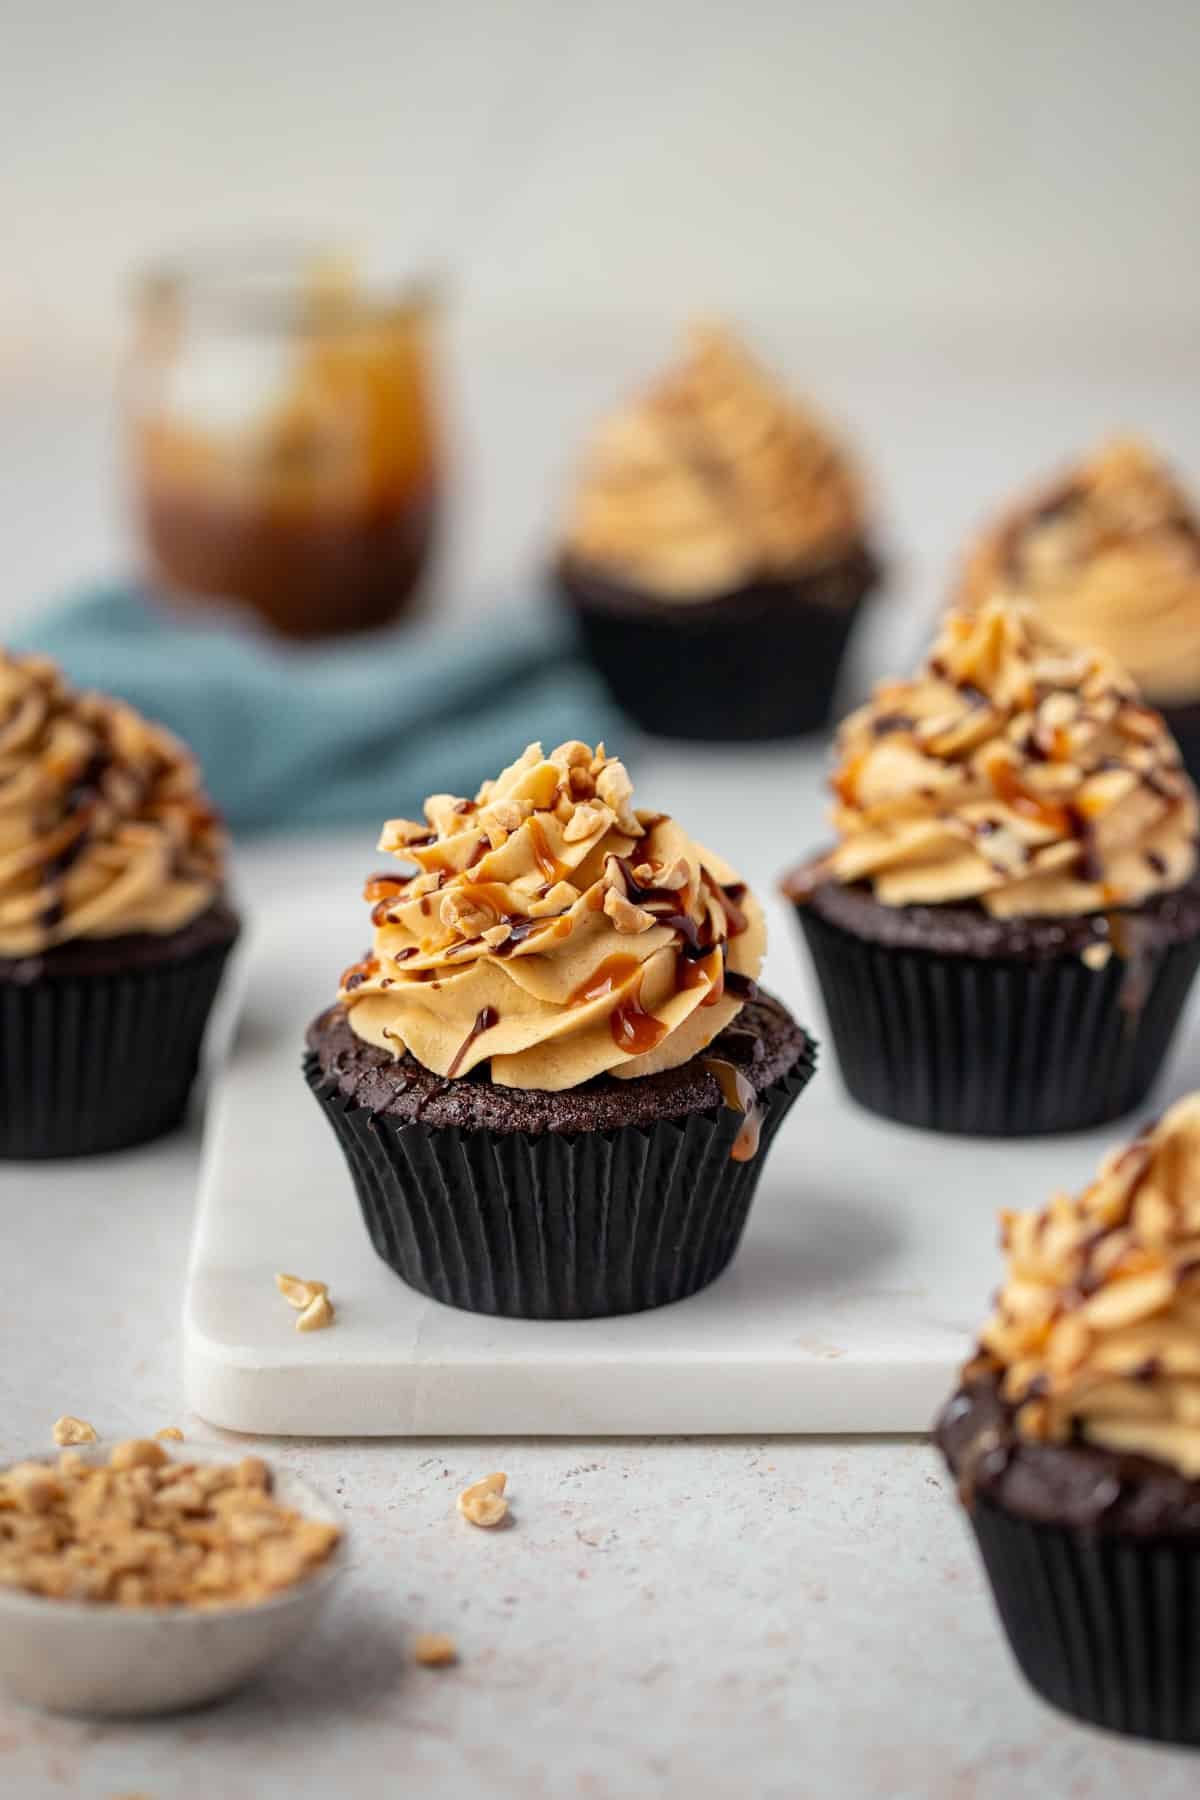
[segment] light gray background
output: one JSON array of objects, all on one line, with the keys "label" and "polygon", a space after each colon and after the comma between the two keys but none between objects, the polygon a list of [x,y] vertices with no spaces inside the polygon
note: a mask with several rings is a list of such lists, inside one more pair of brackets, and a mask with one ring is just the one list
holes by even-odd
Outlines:
[{"label": "light gray background", "polygon": [[1195,218],[1200,10],[1186,0],[875,0],[749,0],[737,5],[688,0],[517,0],[328,4],[326,0],[99,1],[72,6],[6,0],[0,61],[0,217],[4,218],[0,327],[11,341],[103,332],[126,269],[149,251],[260,227],[338,234],[384,269],[431,257],[458,270],[471,305],[521,316],[723,304],[865,325],[901,315],[1188,321],[1200,300]]}]

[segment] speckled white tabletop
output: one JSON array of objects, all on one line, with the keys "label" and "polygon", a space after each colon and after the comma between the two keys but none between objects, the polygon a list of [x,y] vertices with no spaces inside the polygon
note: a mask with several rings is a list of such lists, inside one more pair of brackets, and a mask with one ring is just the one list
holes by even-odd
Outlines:
[{"label": "speckled white tabletop", "polygon": [[[932,1450],[916,1440],[726,1440],[306,1443],[267,1445],[343,1504],[354,1564],[315,1635],[256,1687],[221,1707],[159,1723],[97,1725],[37,1716],[0,1698],[0,1793],[19,1799],[263,1800],[415,1794],[610,1800],[864,1796],[882,1800],[1006,1800],[1018,1794],[1095,1798],[1151,1789],[1159,1800],[1194,1795],[1200,1762],[1098,1735],[1052,1715],[1020,1685],[994,1621],[972,1545]],[[180,1413],[175,1335],[199,1144],[197,1125],[163,1145],[81,1166],[0,1170],[0,1459],[42,1443],[59,1412],[83,1413],[109,1438],[195,1421]],[[863,423],[887,482],[909,580],[928,600],[981,497],[1113,420],[1141,420],[1199,469],[1200,445],[1176,347],[1072,347],[1035,369],[1029,344],[981,345],[936,339],[793,356],[821,370],[834,403]],[[619,380],[620,357],[561,358],[542,389],[510,346],[471,365],[462,435],[488,476],[467,490],[477,522],[452,571],[462,596],[492,587],[536,539],[548,480],[578,419]],[[43,383],[0,390],[0,444],[13,475],[3,537],[8,585],[4,611],[98,565],[110,550],[103,409],[96,391]],[[514,1523],[498,1533],[472,1531],[453,1509],[459,1487],[494,1467],[508,1471]],[[414,1668],[412,1633],[449,1630],[461,1646],[456,1669]],[[249,856],[242,877],[252,902],[269,875],[274,851]],[[520,416],[525,455],[512,457],[509,422]]]}]

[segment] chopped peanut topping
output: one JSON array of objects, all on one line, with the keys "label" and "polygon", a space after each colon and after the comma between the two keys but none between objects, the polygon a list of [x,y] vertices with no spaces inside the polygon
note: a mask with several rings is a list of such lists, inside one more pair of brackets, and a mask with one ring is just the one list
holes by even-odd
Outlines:
[{"label": "chopped peanut topping", "polygon": [[634,905],[612,886],[605,893],[603,911],[612,920],[617,932],[629,935],[638,934],[651,928],[656,923],[653,915],[645,909]]},{"label": "chopped peanut topping", "polygon": [[428,839],[431,829],[427,821],[416,821],[401,819],[385,821],[377,847],[382,852],[390,852],[403,851],[407,846]]},{"label": "chopped peanut topping", "polygon": [[590,770],[593,759],[592,749],[580,740],[571,740],[559,745],[551,752],[548,760],[569,770],[575,767],[582,767]]},{"label": "chopped peanut topping", "polygon": [[624,833],[635,838],[644,837],[645,831],[632,807],[633,786],[624,764],[619,760],[612,760],[602,768],[596,780],[596,791],[600,800],[610,807],[615,815],[618,828]]},{"label": "chopped peanut topping", "polygon": [[615,822],[611,808],[603,804],[586,803],[577,805],[563,829],[563,839],[565,843],[579,842],[597,835]]},{"label": "chopped peanut topping", "polygon": [[417,1635],[413,1642],[413,1657],[418,1664],[428,1667],[443,1667],[452,1665],[458,1661],[457,1645],[453,1637],[443,1633],[423,1633]]},{"label": "chopped peanut topping", "polygon": [[156,1431],[155,1438],[160,1442],[184,1440],[184,1432],[176,1426],[165,1426]]}]

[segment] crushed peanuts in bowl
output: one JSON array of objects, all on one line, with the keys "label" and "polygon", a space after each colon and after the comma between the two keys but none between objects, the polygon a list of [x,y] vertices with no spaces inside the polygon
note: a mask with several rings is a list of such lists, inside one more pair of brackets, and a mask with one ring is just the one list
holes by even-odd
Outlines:
[{"label": "crushed peanuts in bowl", "polygon": [[0,1677],[21,1697],[54,1709],[104,1714],[158,1711],[215,1697],[249,1676],[297,1637],[321,1602],[344,1553],[344,1532],[331,1508],[306,1484],[252,1455],[231,1460],[228,1451],[188,1444],[175,1459],[158,1437],[120,1442],[107,1455],[94,1443],[17,1463],[0,1472]]}]

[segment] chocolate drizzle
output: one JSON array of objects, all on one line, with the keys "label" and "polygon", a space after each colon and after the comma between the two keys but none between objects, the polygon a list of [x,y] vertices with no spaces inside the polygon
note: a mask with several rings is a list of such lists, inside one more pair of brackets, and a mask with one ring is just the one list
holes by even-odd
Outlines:
[{"label": "chocolate drizzle", "polygon": [[469,1032],[456,1053],[447,1071],[447,1077],[452,1078],[456,1075],[465,1058],[477,1040],[499,1022],[499,1015],[495,1008],[489,1005],[479,1011]]}]

